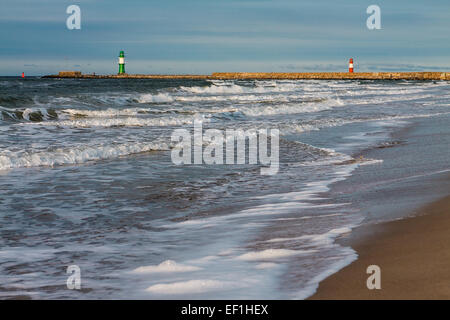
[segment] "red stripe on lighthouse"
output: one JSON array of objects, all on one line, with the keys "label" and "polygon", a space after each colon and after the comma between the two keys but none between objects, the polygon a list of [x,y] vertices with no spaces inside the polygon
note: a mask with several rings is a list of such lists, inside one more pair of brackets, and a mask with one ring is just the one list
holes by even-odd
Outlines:
[{"label": "red stripe on lighthouse", "polygon": [[349,73],[353,73],[354,69],[353,60],[353,58],[350,58],[349,63]]}]

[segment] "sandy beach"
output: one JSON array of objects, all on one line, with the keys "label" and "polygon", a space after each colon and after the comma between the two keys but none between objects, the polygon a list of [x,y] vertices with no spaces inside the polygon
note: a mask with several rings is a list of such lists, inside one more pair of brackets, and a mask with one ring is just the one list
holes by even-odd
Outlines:
[{"label": "sandy beach", "polygon": [[[406,219],[359,228],[353,233],[350,239],[346,240],[357,252],[359,256],[358,260],[327,279],[321,283],[317,292],[311,299],[450,299],[450,275],[448,271],[450,263],[450,235],[448,231],[450,227],[450,196],[419,209],[418,216]],[[375,264],[381,268],[381,290],[368,290],[366,284],[367,277],[366,267]]]}]

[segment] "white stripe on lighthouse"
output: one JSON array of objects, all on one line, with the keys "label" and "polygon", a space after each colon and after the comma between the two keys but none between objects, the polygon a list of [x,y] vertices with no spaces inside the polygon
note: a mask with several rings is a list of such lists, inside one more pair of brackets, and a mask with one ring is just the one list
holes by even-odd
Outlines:
[{"label": "white stripe on lighthouse", "polygon": [[119,64],[124,64],[125,62],[124,57],[119,57]]}]

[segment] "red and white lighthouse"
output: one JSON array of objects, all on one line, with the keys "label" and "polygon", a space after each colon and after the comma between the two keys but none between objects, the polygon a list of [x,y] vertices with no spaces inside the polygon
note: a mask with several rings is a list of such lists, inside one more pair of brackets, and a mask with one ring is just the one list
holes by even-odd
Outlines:
[{"label": "red and white lighthouse", "polygon": [[350,58],[349,63],[349,73],[353,73],[354,69],[353,58]]}]

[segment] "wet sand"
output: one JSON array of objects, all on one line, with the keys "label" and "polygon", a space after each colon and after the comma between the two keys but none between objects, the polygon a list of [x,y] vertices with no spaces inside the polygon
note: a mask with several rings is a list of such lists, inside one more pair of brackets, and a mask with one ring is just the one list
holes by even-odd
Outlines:
[{"label": "wet sand", "polygon": [[[344,244],[349,244],[357,251],[359,258],[355,262],[328,278],[320,284],[317,292],[310,299],[450,299],[450,195],[444,198],[422,208],[418,212],[418,216],[402,220],[360,227],[354,231],[348,240],[343,240]],[[369,290],[365,284],[369,276],[366,272],[367,266],[376,264],[381,268],[381,290]]]}]

